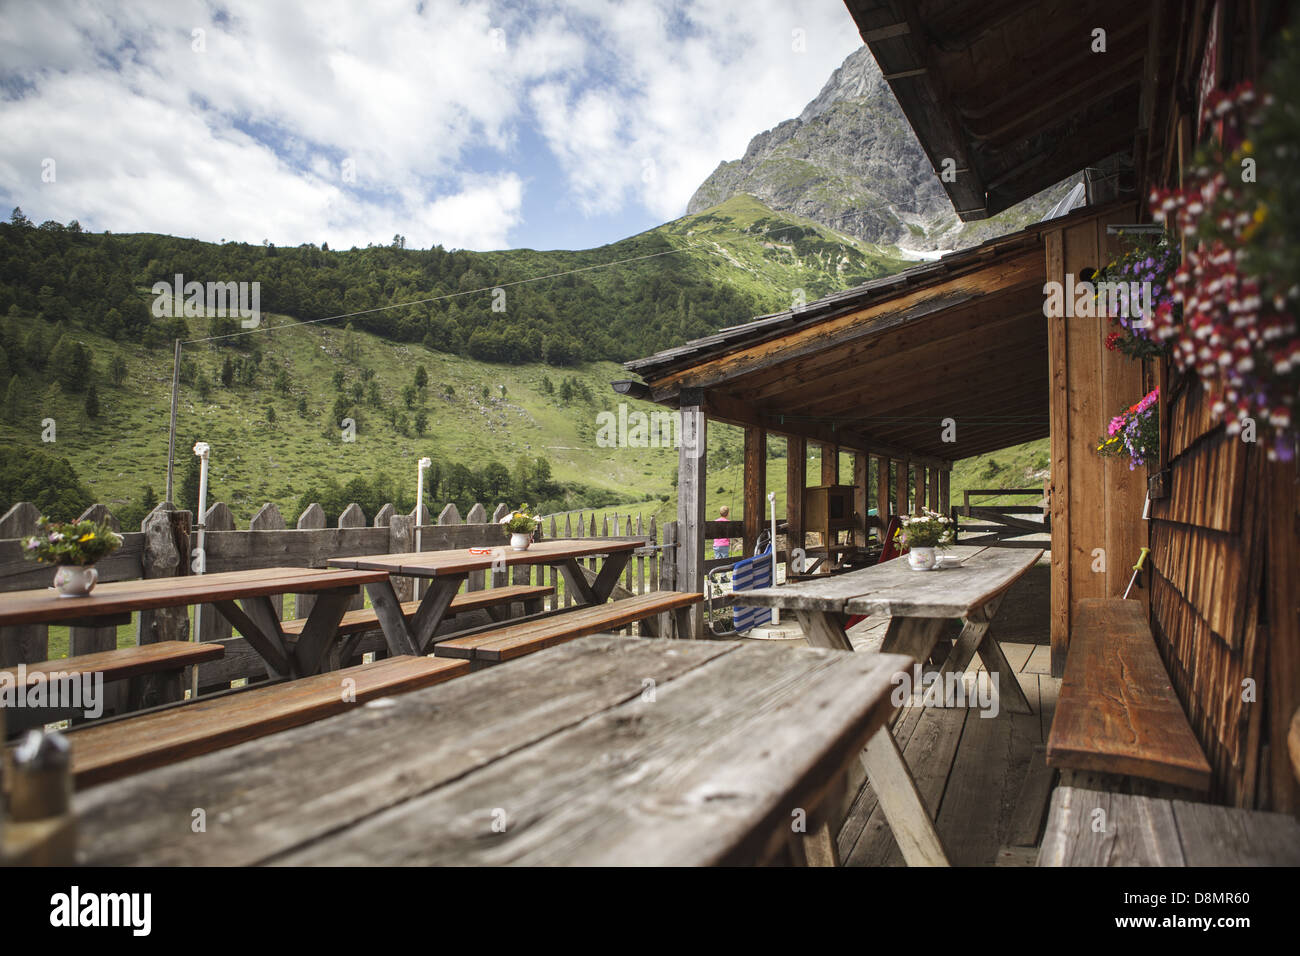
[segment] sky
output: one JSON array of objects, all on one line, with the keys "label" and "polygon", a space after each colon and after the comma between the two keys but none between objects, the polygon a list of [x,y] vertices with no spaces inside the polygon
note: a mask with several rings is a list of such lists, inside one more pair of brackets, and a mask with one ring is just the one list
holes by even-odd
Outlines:
[{"label": "sky", "polygon": [[691,194],[721,161],[740,157],[752,136],[798,114],[860,40],[841,0],[572,0],[568,2],[463,0],[168,0],[111,4],[94,0],[8,0],[0,5],[0,202],[6,210],[18,204],[33,222],[77,220],[90,231],[158,232],[203,239],[347,247],[405,239],[406,248],[588,248],[631,235],[683,215]]}]

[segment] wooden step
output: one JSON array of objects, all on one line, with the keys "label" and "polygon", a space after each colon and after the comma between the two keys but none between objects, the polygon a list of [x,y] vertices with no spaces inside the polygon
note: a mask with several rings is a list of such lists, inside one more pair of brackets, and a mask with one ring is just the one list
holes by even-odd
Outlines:
[{"label": "wooden step", "polygon": [[501,662],[576,638],[616,629],[657,614],[689,607],[703,600],[703,594],[667,591],[650,593],[604,604],[580,608],[540,619],[502,627],[460,638],[454,638],[435,644],[435,653],[440,657],[450,657],[492,662]]},{"label": "wooden step", "polygon": [[[512,585],[504,587],[468,592],[456,595],[446,613],[447,617],[474,610],[488,608],[516,602],[532,602],[539,601],[555,592],[555,588],[549,586]],[[348,611],[342,618],[337,633],[348,634],[376,629],[380,627],[375,611],[370,608]],[[286,636],[295,637],[300,635],[307,619],[303,618],[281,623],[281,629]],[[405,617],[410,618],[416,613],[421,601],[403,602],[400,606]]]},{"label": "wooden step", "polygon": [[[252,689],[70,732],[73,772],[79,789],[224,748],[340,713],[372,699],[417,690],[470,672],[468,662],[423,657],[401,656],[266,687]],[[344,700],[344,679],[356,682],[350,689],[355,700]]]},{"label": "wooden step", "polygon": [[[39,662],[24,665],[26,683],[47,679],[53,674],[65,675],[101,673],[105,682],[170,671],[223,657],[225,649],[221,643],[199,643],[176,641],[162,641],[154,643]],[[11,676],[11,680],[16,684],[19,672],[16,666],[0,669]]]}]

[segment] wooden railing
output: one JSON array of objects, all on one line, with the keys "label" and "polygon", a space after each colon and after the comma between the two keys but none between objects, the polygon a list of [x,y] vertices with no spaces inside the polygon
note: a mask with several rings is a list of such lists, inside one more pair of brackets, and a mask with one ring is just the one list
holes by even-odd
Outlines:
[{"label": "wooden railing", "polygon": [[[963,505],[955,511],[961,544],[988,545],[1002,547],[1044,547],[1044,542],[1022,540],[1027,534],[1051,534],[1050,511],[1045,503],[1031,505],[971,504],[971,497],[1035,496],[1046,501],[1044,489],[1002,489],[968,489],[963,492]],[[984,523],[961,523],[962,518]],[[1029,515],[1041,516],[1041,521],[1025,517]]]}]

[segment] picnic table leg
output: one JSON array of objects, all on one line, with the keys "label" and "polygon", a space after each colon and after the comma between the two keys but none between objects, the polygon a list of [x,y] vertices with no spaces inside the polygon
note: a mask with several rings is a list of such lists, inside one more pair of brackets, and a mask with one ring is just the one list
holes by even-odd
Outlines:
[{"label": "picnic table leg", "polygon": [[613,589],[617,584],[631,557],[631,551],[620,551],[606,555],[600,571],[591,587],[598,603],[604,603],[608,600]]},{"label": "picnic table leg", "polygon": [[952,651],[940,669],[940,674],[964,671],[977,652],[990,675],[996,675],[999,698],[1006,700],[1007,709],[1014,713],[1032,713],[1015,673],[995,640],[986,638],[992,621],[1002,601],[1002,595],[998,595],[964,619],[962,631]]},{"label": "picnic table leg", "polygon": [[881,653],[896,653],[907,654],[922,664],[926,662],[937,643],[945,625],[945,618],[900,617],[896,616],[890,618],[886,634],[880,649]]},{"label": "picnic table leg", "polygon": [[320,673],[330,647],[336,639],[338,627],[352,600],[358,594],[358,588],[350,586],[316,593],[316,598],[294,649],[294,660],[297,676],[306,676]]},{"label": "picnic table leg", "polygon": [[271,676],[291,676],[292,668],[285,646],[277,615],[269,598],[265,597],[246,599],[243,608],[233,600],[224,600],[212,602],[217,609],[248,642],[266,662]]},{"label": "picnic table leg", "polygon": [[861,760],[882,812],[908,866],[950,866],[949,862],[933,822],[889,727],[885,725],[875,733],[862,753]]},{"label": "picnic table leg", "polygon": [[434,577],[411,623],[410,632],[417,654],[427,654],[435,634],[462,583],[468,578],[467,574]]},{"label": "picnic table leg", "polygon": [[578,595],[578,605],[586,605],[604,603],[597,595],[592,585],[588,583],[581,567],[574,558],[568,558],[559,566],[562,572],[570,590]]},{"label": "picnic table leg", "polygon": [[390,656],[416,655],[417,646],[402,610],[390,578],[385,579],[365,585],[386,642]]},{"label": "picnic table leg", "polygon": [[795,614],[810,646],[852,651],[853,647],[840,621],[839,616],[830,612],[820,611],[796,610]]}]

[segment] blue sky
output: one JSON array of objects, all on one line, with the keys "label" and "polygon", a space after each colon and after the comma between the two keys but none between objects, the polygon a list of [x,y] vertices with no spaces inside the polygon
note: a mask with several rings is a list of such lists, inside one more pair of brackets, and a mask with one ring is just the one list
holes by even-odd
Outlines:
[{"label": "blue sky", "polygon": [[16,1],[0,9],[0,204],[21,206],[33,221],[78,219],[84,227],[293,245],[326,241],[335,248],[406,237],[408,246],[582,248],[620,239],[682,214],[693,191],[719,162],[740,156],[751,136],[797,114],[860,41],[841,0],[569,0],[565,2],[282,0],[165,0],[119,4],[84,0]]}]

